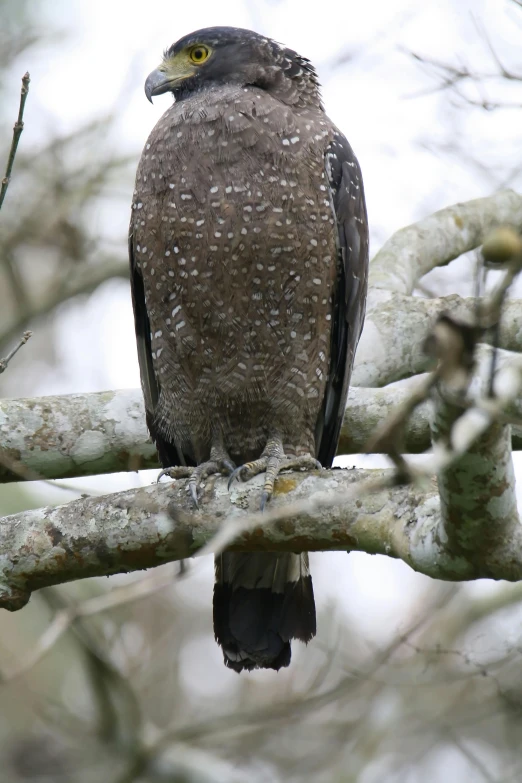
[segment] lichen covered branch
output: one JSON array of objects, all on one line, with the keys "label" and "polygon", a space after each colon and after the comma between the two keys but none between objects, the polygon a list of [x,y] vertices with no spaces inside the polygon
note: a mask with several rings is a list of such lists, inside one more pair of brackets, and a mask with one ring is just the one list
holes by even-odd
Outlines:
[{"label": "lichen covered branch", "polygon": [[[42,587],[75,579],[137,570],[193,556],[212,539],[224,523],[243,529],[233,545],[235,550],[258,551],[355,550],[401,558],[413,568],[437,578],[458,580],[488,577],[517,580],[522,578],[522,539],[518,523],[511,518],[509,532],[503,519],[491,522],[503,525],[501,546],[494,536],[484,545],[480,562],[467,558],[460,547],[454,548],[442,525],[438,493],[435,483],[394,486],[394,471],[329,470],[305,474],[285,474],[277,482],[277,493],[264,524],[257,514],[262,477],[236,486],[228,493],[225,479],[208,480],[198,512],[192,509],[184,480],[102,497],[80,499],[60,507],[31,510],[3,519],[0,523],[0,606],[16,611],[28,602],[31,592]],[[256,521],[255,527],[248,524],[249,517]],[[368,491],[359,492],[361,482]]]},{"label": "lichen covered branch", "polygon": [[[0,483],[29,477],[64,478],[158,467],[155,449],[149,438],[145,423],[143,400],[140,390],[121,390],[101,393],[0,401],[0,441],[3,447],[0,451]],[[26,477],[24,466],[36,475]]]},{"label": "lichen covered branch", "polygon": [[[465,323],[473,324],[477,313],[476,299],[451,295],[439,298],[426,299],[382,292],[382,297],[369,306],[364,329],[359,345],[352,377],[352,385],[359,387],[380,387],[428,371],[431,364],[430,357],[423,351],[423,337],[429,333],[439,315],[444,312]],[[518,299],[511,299],[503,304],[498,340],[499,345],[503,350],[522,353],[522,332],[520,324],[522,309],[522,302]],[[484,343],[492,340],[491,332],[485,331],[481,338]]]},{"label": "lichen covered branch", "polygon": [[488,197],[457,204],[447,207],[420,221],[397,231],[385,244],[371,262],[369,283],[371,291],[381,289],[387,292],[411,295],[417,281],[435,267],[445,265],[464,253],[480,246],[488,233],[499,224],[507,224],[522,229],[522,195],[510,190],[505,190]]},{"label": "lichen covered branch", "polygon": [[[0,437],[3,447],[0,451],[0,483],[43,477],[49,479],[78,477],[97,474],[159,467],[154,446],[148,436],[141,390],[133,389],[30,399],[0,400]],[[365,388],[351,388],[339,444],[338,455],[358,454],[366,450],[370,439],[381,424],[410,397],[411,391],[407,386],[393,386],[385,389]],[[403,444],[404,453],[420,453],[430,448],[430,403],[426,401],[416,408],[405,424]],[[505,409],[503,422],[515,422],[512,430],[512,448],[522,448],[522,399],[513,399]],[[489,378],[492,349],[486,345],[478,345],[477,369],[472,382],[472,389],[485,389]],[[500,349],[497,354],[497,366],[499,370],[520,361],[518,355]]]}]

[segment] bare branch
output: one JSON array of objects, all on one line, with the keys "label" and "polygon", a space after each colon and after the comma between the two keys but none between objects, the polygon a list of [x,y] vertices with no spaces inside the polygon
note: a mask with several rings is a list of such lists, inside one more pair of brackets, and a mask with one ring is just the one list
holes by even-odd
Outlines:
[{"label": "bare branch", "polygon": [[[475,20],[475,24],[488,49],[492,59],[496,67],[495,71],[483,72],[472,70],[465,64],[455,65],[409,51],[404,51],[437,77],[439,83],[434,87],[416,92],[408,97],[415,97],[451,89],[465,104],[482,108],[488,111],[500,108],[520,108],[520,102],[492,101],[485,96],[485,87],[488,83],[493,84],[505,81],[518,82],[522,81],[522,74],[510,71],[504,66],[496,52],[486,32]],[[474,85],[481,96],[477,99],[472,98],[462,89],[469,84]]]},{"label": "bare branch", "polygon": [[[455,640],[465,635],[475,624],[485,621],[492,616],[522,602],[522,582],[507,585],[501,589],[485,595],[471,596],[466,592],[456,597],[441,615],[436,630],[436,642],[447,646],[453,644]],[[434,640],[428,629],[425,642],[427,646]]]},{"label": "bare branch", "polygon": [[[298,693],[281,701],[263,706],[256,704],[254,709],[238,710],[214,717],[206,717],[196,723],[166,727],[151,744],[151,750],[158,751],[168,743],[174,741],[193,741],[200,737],[216,734],[227,734],[236,727],[243,727],[255,731],[259,725],[268,722],[279,721],[316,712],[326,705],[341,704],[360,683],[372,681],[376,675],[411,638],[448,602],[448,589],[438,589],[428,603],[403,632],[395,635],[393,641],[382,649],[378,650],[367,660],[355,679],[351,673],[346,674],[340,681],[318,693]],[[353,726],[360,723],[360,717],[353,717]]]},{"label": "bare branch", "polygon": [[[146,568],[192,556],[215,534],[223,519],[243,519],[258,507],[260,482],[255,479],[245,485],[239,485],[229,494],[224,480],[207,481],[205,497],[198,512],[193,511],[186,492],[186,482],[179,481],[97,498],[82,499],[60,507],[35,510],[4,518],[0,526],[0,606],[13,610],[23,607],[34,589],[74,579]],[[296,551],[300,549],[349,549],[357,546],[357,537],[351,532],[352,522],[363,524],[360,512],[354,504],[345,506],[336,524],[332,524],[331,514],[317,512],[313,521],[305,516],[279,527],[264,527],[243,536],[237,547]],[[281,507],[281,499],[299,500],[304,490],[307,501],[332,489],[349,489],[355,482],[376,474],[355,475],[352,471],[325,471],[316,475],[290,474],[278,483],[278,497],[273,502],[272,513]],[[400,499],[385,491],[378,508],[370,516],[379,522],[365,534],[366,545],[379,551],[390,548],[391,528],[386,537],[379,528],[397,524],[392,513]],[[418,502],[414,492],[399,490],[403,502],[410,506],[412,519]],[[381,472],[374,477],[381,478],[385,475]]]},{"label": "bare branch", "polygon": [[454,744],[461,752],[470,763],[471,767],[479,774],[481,779],[486,781],[489,783],[494,783],[498,779],[491,774],[485,765],[464,741],[458,736],[456,731],[450,727],[445,727],[445,732]]},{"label": "bare branch", "polygon": [[460,550],[466,559],[479,564],[484,555],[484,549],[489,552],[492,538],[497,539],[499,560],[506,549],[502,537],[507,530],[509,536],[513,528],[519,525],[515,488],[515,478],[511,455],[511,434],[508,426],[502,424],[499,420],[506,405],[520,397],[522,385],[522,364],[516,372],[512,367],[500,372],[495,379],[493,398],[485,399],[464,413],[440,394],[432,429],[436,441],[431,462],[422,467],[437,470],[441,505],[441,522],[450,546],[455,551]]},{"label": "bare branch", "polygon": [[12,349],[6,357],[0,360],[0,375],[7,369],[8,365],[11,360],[16,354],[28,341],[32,335],[32,331],[25,331],[20,340],[16,346]]},{"label": "bare branch", "polygon": [[0,210],[1,210],[10,181],[11,176],[18,145],[24,125],[23,120],[25,105],[29,89],[30,76],[27,71],[22,79],[22,84],[18,116],[13,128],[13,137],[7,163],[5,175],[1,182],[0,191]]},{"label": "bare branch", "polygon": [[480,20],[473,14],[472,15],[473,22],[480,37],[482,37],[489,51],[491,56],[497,67],[499,74],[504,78],[508,80],[522,81],[522,75],[515,74],[507,69],[501,60],[492,43],[486,29]]}]

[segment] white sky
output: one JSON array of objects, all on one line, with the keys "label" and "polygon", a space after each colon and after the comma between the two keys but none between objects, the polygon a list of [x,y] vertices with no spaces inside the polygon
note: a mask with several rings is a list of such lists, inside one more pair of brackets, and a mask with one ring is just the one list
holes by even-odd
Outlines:
[{"label": "white sky", "polygon": [[[67,30],[68,37],[30,59],[22,58],[16,72],[29,69],[33,78],[22,143],[33,146],[50,127],[66,131],[120,102],[117,142],[136,155],[136,162],[149,131],[171,100],[164,95],[151,106],[144,97],[143,84],[147,73],[158,64],[163,49],[192,30],[217,24],[250,27],[290,46],[311,59],[319,70],[327,111],[348,138],[360,160],[365,180],[374,251],[394,230],[448,204],[490,194],[495,183],[475,170],[460,156],[445,156],[432,145],[434,140],[448,142],[464,133],[467,151],[495,171],[510,168],[522,128],[515,126],[515,115],[474,112],[466,119],[454,106],[451,94],[435,92],[415,99],[411,97],[437,84],[403,50],[411,50],[452,63],[465,63],[488,72],[495,69],[486,44],[477,32],[476,21],[480,22],[507,63],[515,61],[520,43],[520,27],[513,21],[516,13],[507,0],[376,0],[324,0],[311,6],[295,0],[276,2],[198,0],[192,4],[165,0],[59,0],[48,4],[47,14]],[[31,394],[82,392],[140,385],[128,287],[118,280],[101,287],[86,304],[65,304],[56,327],[59,370],[43,374]],[[329,599],[340,600],[340,610],[354,614],[364,631],[380,639],[397,629],[397,617],[431,582],[401,564],[382,557],[341,554],[314,556],[316,594],[319,606]],[[95,215],[96,222],[125,245],[129,211],[120,208]],[[76,480],[80,486],[126,488],[136,477],[118,476],[110,479]],[[211,601],[211,563],[204,570],[203,600]],[[349,66],[332,68],[332,61],[343,52],[354,54]],[[471,274],[466,262],[459,268],[463,279]],[[30,361],[31,342],[24,350],[24,361]],[[128,203],[133,188],[129,181]]]}]

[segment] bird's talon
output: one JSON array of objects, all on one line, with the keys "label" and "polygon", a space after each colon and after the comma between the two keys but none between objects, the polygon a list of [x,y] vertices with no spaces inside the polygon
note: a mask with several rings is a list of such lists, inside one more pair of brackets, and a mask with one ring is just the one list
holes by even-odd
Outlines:
[{"label": "bird's talon", "polygon": [[225,475],[231,476],[234,472],[236,468],[235,469],[235,465],[230,461],[228,460],[224,460],[223,459],[221,469],[222,467],[222,473]]},{"label": "bird's talon", "polygon": [[271,493],[266,490],[263,490],[261,497],[260,506],[260,510],[263,512],[267,503],[270,499],[271,497]]},{"label": "bird's talon", "polygon": [[194,468],[183,466],[173,466],[175,467],[164,468],[159,474],[156,481],[159,483],[162,477],[167,476],[173,480],[184,478],[189,478],[192,474]]},{"label": "bird's talon", "polygon": [[244,481],[241,475],[243,470],[245,466],[241,465],[233,470],[229,477],[227,487],[230,492],[230,490],[232,485],[235,480]]},{"label": "bird's talon", "polygon": [[196,509],[199,508],[199,504],[198,500],[197,489],[196,481],[189,481],[189,486],[188,484],[189,491],[193,504]]}]

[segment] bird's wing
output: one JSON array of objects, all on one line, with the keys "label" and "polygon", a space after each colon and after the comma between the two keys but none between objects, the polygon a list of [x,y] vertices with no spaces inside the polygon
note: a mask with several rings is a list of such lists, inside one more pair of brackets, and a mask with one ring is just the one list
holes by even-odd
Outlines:
[{"label": "bird's wing", "polygon": [[326,172],[329,179],[332,206],[337,225],[339,262],[332,323],[329,375],[323,406],[317,423],[316,438],[319,461],[326,467],[330,466],[335,456],[344,415],[355,353],[364,322],[368,276],[369,232],[362,177],[358,162],[347,140],[338,130],[327,149],[325,159]]},{"label": "bird's wing", "polygon": [[163,438],[155,426],[155,413],[161,391],[159,382],[153,367],[150,324],[146,304],[143,278],[135,259],[132,229],[129,234],[129,252],[131,291],[136,333],[138,358],[145,405],[147,426],[152,438],[156,445],[161,463],[165,467],[187,464],[185,458],[180,448]]}]

